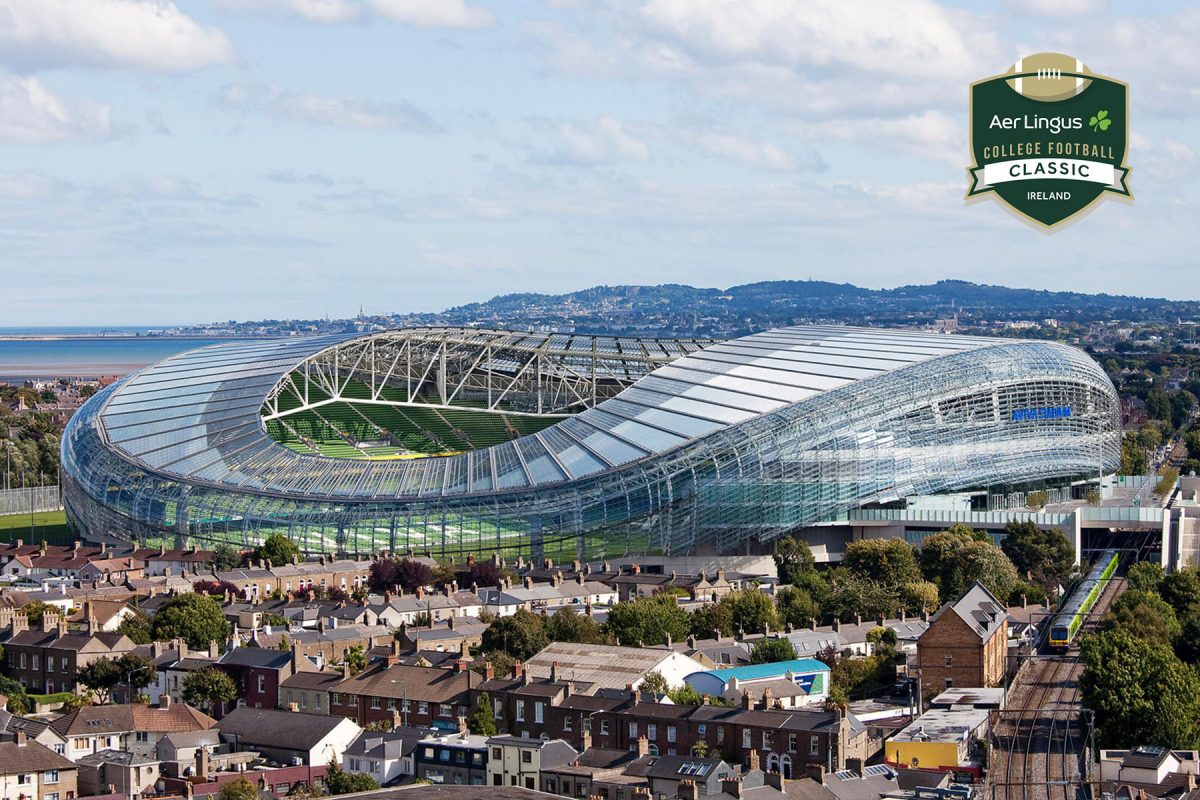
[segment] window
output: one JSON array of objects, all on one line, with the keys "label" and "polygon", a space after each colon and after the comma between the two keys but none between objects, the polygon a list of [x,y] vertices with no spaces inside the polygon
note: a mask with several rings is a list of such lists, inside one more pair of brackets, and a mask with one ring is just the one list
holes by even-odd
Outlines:
[{"label": "window", "polygon": [[810,743],[809,756],[818,756],[820,752],[820,737],[815,735],[810,737]]},{"label": "window", "polygon": [[25,653],[20,653],[19,661],[19,665],[21,669],[27,669],[27,658]]},{"label": "window", "polygon": [[501,748],[497,747],[492,747],[492,759],[498,761],[502,760],[502,753]]},{"label": "window", "polygon": [[376,696],[372,696],[370,700],[370,708],[376,710],[381,709],[380,698]]},{"label": "window", "polygon": [[772,737],[771,732],[767,731],[763,731],[762,738],[762,749],[768,751],[772,749]]},{"label": "window", "polygon": [[608,735],[609,731],[609,725],[607,719],[600,719],[600,735]]},{"label": "window", "polygon": [[705,723],[699,723],[697,730],[699,738],[704,738],[706,734],[707,727]]},{"label": "window", "polygon": [[360,771],[361,767],[360,759],[356,758],[350,758],[350,770],[355,772]]},{"label": "window", "polygon": [[55,753],[61,755],[65,755],[65,743],[55,743],[53,748]]},{"label": "window", "polygon": [[21,774],[17,776],[17,783],[20,785],[27,785],[32,783],[32,774]]},{"label": "window", "polygon": [[286,700],[289,705],[294,702],[294,698],[292,690],[287,690],[286,695]]},{"label": "window", "polygon": [[540,702],[535,702],[534,706],[535,718],[534,720],[535,724],[544,724],[544,703]]},{"label": "window", "polygon": [[522,763],[527,764],[532,764],[532,751],[528,750],[521,750],[521,759]]},{"label": "window", "polygon": [[647,738],[652,741],[657,740],[657,726],[653,723],[649,723],[647,726]]},{"label": "window", "polygon": [[331,705],[337,705],[341,704],[341,699],[340,694],[336,692],[332,692],[330,695],[330,699]]},{"label": "window", "polygon": [[61,659],[60,665],[61,667],[61,671],[66,672],[68,671],[68,658],[64,656]]},{"label": "window", "polygon": [[259,674],[257,677],[257,690],[260,694],[265,691],[265,675]]},{"label": "window", "polygon": [[52,793],[47,793],[43,795],[43,800],[59,800],[59,793],[56,792]]},{"label": "window", "polygon": [[673,743],[677,741],[677,729],[675,725],[667,725],[667,739],[668,743]]},{"label": "window", "polygon": [[418,714],[423,715],[428,715],[429,711],[428,704],[427,702],[418,702]]},{"label": "window", "polygon": [[494,709],[493,715],[495,719],[500,719],[503,715],[503,701],[500,699],[496,699],[493,701]]},{"label": "window", "polygon": [[48,672],[54,672],[54,660],[53,656],[47,656],[46,661],[46,668]]},{"label": "window", "polygon": [[32,669],[36,671],[40,668],[40,658],[39,654],[33,654],[31,658],[32,658]]},{"label": "window", "polygon": [[948,668],[953,667],[953,654],[946,654],[944,657],[944,665]]},{"label": "window", "polygon": [[453,716],[453,710],[451,704],[440,704],[439,715],[443,717],[448,717]]},{"label": "window", "polygon": [[142,743],[147,743],[149,740],[149,733],[145,731],[137,731],[135,734],[136,741]]},{"label": "window", "polygon": [[516,703],[516,720],[519,722],[525,722],[525,702],[519,699]]},{"label": "window", "polygon": [[394,711],[396,706],[394,699],[388,699],[386,705],[387,710]]},{"label": "window", "polygon": [[322,700],[322,694],[315,694],[313,700],[314,698],[314,708],[318,710],[321,708]]},{"label": "window", "polygon": [[788,748],[789,752],[796,752],[797,744],[797,735],[793,733],[789,734],[788,741]]},{"label": "window", "polygon": [[638,723],[635,721],[629,723],[629,737],[632,743],[637,741],[639,735],[638,732]]},{"label": "window", "polygon": [[725,728],[723,725],[718,727],[716,730],[717,736],[716,734],[717,744],[719,745],[723,744],[725,739]]},{"label": "window", "polygon": [[565,716],[563,720],[562,728],[564,732],[569,732],[573,731],[573,722],[571,716]]},{"label": "window", "polygon": [[945,681],[945,688],[949,689],[953,687],[953,678],[946,678]]},{"label": "window", "polygon": [[377,774],[380,770],[380,762],[372,760],[370,763],[370,771]]},{"label": "window", "polygon": [[752,747],[752,743],[751,738],[752,734],[751,730],[747,728],[742,731],[742,748],[748,748]]}]

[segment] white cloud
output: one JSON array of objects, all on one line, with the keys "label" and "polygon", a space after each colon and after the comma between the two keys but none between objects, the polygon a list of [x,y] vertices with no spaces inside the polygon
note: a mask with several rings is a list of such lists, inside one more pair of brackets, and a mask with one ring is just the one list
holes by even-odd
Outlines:
[{"label": "white cloud", "polygon": [[822,68],[840,66],[892,74],[929,77],[968,71],[973,67],[972,47],[949,13],[930,0],[890,0],[886,2],[856,3],[839,0],[743,0],[733,3],[722,0],[648,0],[636,13],[648,28],[670,37],[701,60],[744,61]]},{"label": "white cloud", "polygon": [[484,7],[469,5],[463,0],[369,0],[369,4],[377,13],[400,22],[422,28],[466,28],[470,29],[490,27],[496,23],[492,13]]},{"label": "white cloud", "polygon": [[84,105],[72,107],[48,90],[34,77],[0,76],[0,140],[28,144],[50,143],[75,139],[101,139],[110,135],[109,106]]},{"label": "white cloud", "polygon": [[603,115],[590,123],[578,123],[563,121],[552,122],[549,127],[553,141],[543,155],[545,160],[556,163],[579,164],[593,164],[608,163],[620,160],[647,161],[651,154],[649,146],[640,138],[634,135],[624,123],[608,115]]},{"label": "white cloud", "polygon": [[235,59],[234,47],[223,31],[201,25],[183,13],[170,0],[0,0],[0,60],[19,69],[80,65],[172,71],[192,70],[212,65],[232,63]]},{"label": "white cloud", "polygon": [[321,23],[338,23],[362,19],[373,15],[420,28],[473,29],[492,27],[496,21],[491,11],[483,6],[470,4],[464,0],[217,0],[219,5],[231,9],[282,13]]},{"label": "white cloud", "polygon": [[710,155],[760,168],[783,171],[802,169],[809,170],[820,170],[825,166],[819,155],[814,151],[798,159],[795,154],[772,142],[750,138],[719,131],[708,130],[686,135],[686,139],[693,142]]},{"label": "white cloud", "polygon": [[1104,12],[1108,6],[1107,0],[1007,0],[1007,5],[1016,11],[1039,16],[1056,17],[1076,16]]},{"label": "white cloud", "polygon": [[440,126],[421,110],[404,100],[385,103],[356,99],[325,96],[312,93],[291,92],[274,85],[233,84],[225,87],[220,96],[221,103],[232,109],[255,111],[276,117],[313,124],[347,128],[400,130],[417,133],[432,133],[440,130]]},{"label": "white cloud", "polygon": [[970,161],[965,118],[961,119],[936,110],[927,110],[896,118],[837,118],[816,123],[796,126],[797,132],[805,138],[820,140],[828,138],[911,154],[943,162],[956,168],[963,167]]}]

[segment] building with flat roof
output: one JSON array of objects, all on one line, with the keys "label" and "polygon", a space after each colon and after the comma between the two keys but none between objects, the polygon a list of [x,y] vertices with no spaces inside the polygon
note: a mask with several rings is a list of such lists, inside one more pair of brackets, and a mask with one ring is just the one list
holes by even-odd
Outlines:
[{"label": "building with flat roof", "polygon": [[917,770],[951,772],[963,777],[970,775],[975,779],[982,775],[982,764],[974,751],[974,742],[987,734],[990,711],[986,708],[957,707],[931,709],[888,738],[884,745],[884,761],[893,767]]},{"label": "building with flat roof", "polygon": [[755,700],[762,698],[764,692],[787,707],[822,703],[829,694],[830,667],[810,657],[785,661],[695,672],[684,680],[701,694],[728,699],[737,699],[747,692]]}]

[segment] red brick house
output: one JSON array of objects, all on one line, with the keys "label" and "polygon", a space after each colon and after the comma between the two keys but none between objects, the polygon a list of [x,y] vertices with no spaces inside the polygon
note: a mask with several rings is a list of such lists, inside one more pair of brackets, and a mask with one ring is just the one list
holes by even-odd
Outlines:
[{"label": "red brick house", "polygon": [[917,653],[924,696],[930,698],[950,687],[988,687],[996,685],[1003,679],[1007,654],[1008,628],[1006,607],[979,582],[974,582],[960,600],[943,605],[931,619],[928,628],[917,641]]}]

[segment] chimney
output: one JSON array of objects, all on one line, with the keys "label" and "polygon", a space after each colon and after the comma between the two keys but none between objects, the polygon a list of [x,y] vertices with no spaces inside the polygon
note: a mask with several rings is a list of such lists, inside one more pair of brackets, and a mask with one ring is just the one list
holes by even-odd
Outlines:
[{"label": "chimney", "polygon": [[839,618],[835,618],[831,623],[831,627],[834,632],[839,632],[841,623]]},{"label": "chimney", "polygon": [[465,716],[460,715],[457,719],[459,736],[463,739],[467,738],[469,734],[469,727]]},{"label": "chimney", "polygon": [[454,674],[461,674],[467,672],[469,668],[469,663],[467,659],[459,658],[454,665]]},{"label": "chimney", "polygon": [[672,642],[672,637],[670,632],[664,632],[664,643],[667,648],[671,648],[673,643]]},{"label": "chimney", "polygon": [[526,576],[523,582],[524,588],[528,590],[533,588],[533,581],[532,577]]},{"label": "chimney", "polygon": [[195,776],[202,779],[209,778],[209,753],[206,747],[201,746],[196,749],[196,757]]},{"label": "chimney", "polygon": [[741,779],[733,776],[721,779],[722,792],[735,798],[743,798],[743,787]]},{"label": "chimney", "polygon": [[162,710],[169,710],[171,703],[171,697],[169,693],[164,693],[160,695],[159,708]]},{"label": "chimney", "polygon": [[923,607],[920,616],[922,621],[928,622],[930,617],[929,612],[927,607]]},{"label": "chimney", "polygon": [[905,608],[901,608],[899,618],[902,623],[907,621],[907,612]]},{"label": "chimney", "polygon": [[861,777],[863,774],[863,760],[860,758],[846,758],[845,763],[845,768],[853,772]]},{"label": "chimney", "polygon": [[807,776],[823,786],[825,783],[826,770],[822,764],[811,764],[806,765],[805,772]]},{"label": "chimney", "polygon": [[772,704],[773,694],[771,688],[768,686],[763,688],[762,697],[762,706],[764,710],[768,710],[772,708]]},{"label": "chimney", "polygon": [[494,667],[490,661],[485,661],[484,670],[484,676],[487,681],[494,680],[495,676],[495,671]]},{"label": "chimney", "polygon": [[855,624],[857,625],[861,625],[862,623],[862,618],[860,613],[856,612],[854,616],[855,618]]},{"label": "chimney", "polygon": [[698,800],[697,788],[695,782],[690,780],[683,780],[678,783],[677,794],[678,800]]},{"label": "chimney", "polygon": [[640,575],[641,571],[640,565],[635,563],[635,564],[631,565],[630,572],[633,575]]},{"label": "chimney", "polygon": [[27,736],[25,730],[18,729],[15,733],[15,742],[18,747],[25,747],[27,743]]},{"label": "chimney", "polygon": [[297,713],[299,712],[299,703],[293,702],[288,704],[288,709],[290,712]]},{"label": "chimney", "polygon": [[744,689],[742,696],[742,706],[743,710],[753,710],[753,700],[748,689]]},{"label": "chimney", "polygon": [[786,781],[782,772],[769,772],[764,774],[764,783],[782,793],[786,793],[785,787]]},{"label": "chimney", "polygon": [[343,680],[347,680],[351,677],[350,666],[347,661],[343,661],[342,670],[342,674]]},{"label": "chimney", "polygon": [[21,612],[13,613],[11,622],[12,632],[14,635],[18,633],[29,629],[28,617],[27,614]]},{"label": "chimney", "polygon": [[643,735],[638,737],[637,742],[637,749],[638,757],[644,757],[649,755],[649,743],[646,736]]},{"label": "chimney", "polygon": [[592,738],[591,731],[587,729],[583,729],[581,736],[581,752],[586,751],[592,747]]},{"label": "chimney", "polygon": [[1027,607],[1027,597],[1025,593],[1020,594],[1021,605],[1022,609]]},{"label": "chimney", "polygon": [[210,659],[216,659],[219,655],[219,643],[215,640],[210,640],[208,648],[208,655]]},{"label": "chimney", "polygon": [[552,683],[557,683],[559,679],[559,662],[553,661],[551,665],[550,679]]}]

